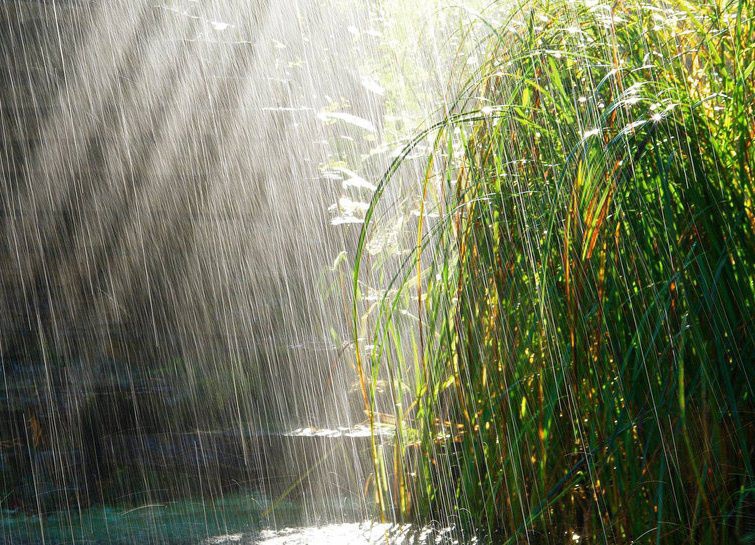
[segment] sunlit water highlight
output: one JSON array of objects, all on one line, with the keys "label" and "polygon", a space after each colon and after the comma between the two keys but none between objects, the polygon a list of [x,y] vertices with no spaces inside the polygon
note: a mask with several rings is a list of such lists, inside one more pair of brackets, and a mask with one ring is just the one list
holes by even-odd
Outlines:
[{"label": "sunlit water highlight", "polygon": [[[257,536],[246,536],[242,534],[232,534],[210,538],[203,543],[207,545],[255,544],[260,545],[376,545],[381,543],[392,545],[458,545],[460,541],[453,528],[434,529],[430,528],[418,528],[411,525],[397,525],[382,523],[346,523],[304,528],[290,528],[279,530],[264,530]],[[478,542],[473,538],[463,542],[473,545]]]}]

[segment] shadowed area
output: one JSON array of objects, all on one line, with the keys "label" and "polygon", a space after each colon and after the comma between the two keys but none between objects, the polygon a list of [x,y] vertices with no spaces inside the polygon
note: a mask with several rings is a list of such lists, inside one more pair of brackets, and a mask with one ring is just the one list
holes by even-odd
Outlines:
[{"label": "shadowed area", "polygon": [[[337,203],[350,193],[354,202],[365,200],[343,175],[324,177],[328,165],[340,161],[364,172],[381,168],[386,158],[367,154],[380,137],[384,96],[363,86],[365,59],[375,56],[376,38],[348,39],[347,27],[368,29],[378,21],[375,9],[316,1],[234,3],[225,1],[41,2],[17,0],[0,5],[2,188],[0,196],[0,329],[3,508],[44,513],[105,502],[160,503],[175,497],[217,498],[249,487],[271,494],[306,495],[305,518],[319,511],[363,516],[368,508],[361,487],[370,458],[362,455],[367,439],[345,436],[326,445],[318,438],[286,438],[280,432],[303,426],[353,426],[364,419],[353,367],[341,341],[348,338],[345,303],[324,298],[328,267],[353,245],[359,225],[339,225]],[[342,495],[352,499],[348,509],[333,507]]]}]

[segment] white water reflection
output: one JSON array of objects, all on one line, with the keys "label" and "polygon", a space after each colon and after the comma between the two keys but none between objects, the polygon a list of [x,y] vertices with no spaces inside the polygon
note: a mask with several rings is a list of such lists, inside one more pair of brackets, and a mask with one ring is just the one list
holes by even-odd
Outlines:
[{"label": "white water reflection", "polygon": [[395,427],[390,425],[375,423],[372,429],[368,426],[363,424],[359,424],[349,427],[326,428],[306,427],[296,429],[284,434],[285,436],[296,437],[349,437],[353,438],[360,437],[369,437],[371,433],[380,436],[392,436],[395,432]]},{"label": "white water reflection", "polygon": [[449,527],[437,529],[429,527],[419,528],[409,524],[367,523],[369,522],[322,525],[317,527],[289,528],[278,530],[264,530],[255,536],[246,536],[242,534],[230,534],[210,538],[204,541],[203,545],[253,544],[260,545],[438,545],[477,544],[476,538],[464,539],[455,528]]}]

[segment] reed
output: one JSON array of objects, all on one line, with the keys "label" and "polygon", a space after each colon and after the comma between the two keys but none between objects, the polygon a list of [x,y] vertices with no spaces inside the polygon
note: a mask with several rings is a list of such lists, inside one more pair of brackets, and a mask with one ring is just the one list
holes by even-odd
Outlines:
[{"label": "reed", "polygon": [[391,476],[375,442],[378,499],[384,508],[392,503],[403,517],[421,521],[442,518],[477,528],[498,542],[565,543],[725,543],[755,539],[753,468],[753,364],[755,353],[755,215],[753,208],[755,37],[751,0],[727,2],[672,0],[663,3],[533,0],[513,10],[503,23],[481,19],[489,29],[483,65],[471,77],[444,119],[410,144],[381,181],[363,227],[354,275],[354,330],[364,332],[363,286],[365,251],[383,194],[412,148],[429,138],[435,143],[421,186],[414,248],[372,315],[370,354],[357,341],[357,359],[371,423],[380,421],[373,386],[381,375],[389,378],[396,429]]}]

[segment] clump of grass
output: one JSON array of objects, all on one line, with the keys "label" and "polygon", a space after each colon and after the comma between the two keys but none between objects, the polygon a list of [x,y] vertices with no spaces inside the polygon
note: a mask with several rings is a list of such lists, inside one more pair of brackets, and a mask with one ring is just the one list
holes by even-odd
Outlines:
[{"label": "clump of grass", "polygon": [[[381,373],[390,378],[397,429],[393,479],[387,476],[376,445],[380,503],[393,503],[404,516],[422,520],[442,516],[468,523],[511,542],[607,542],[722,543],[754,538],[752,372],[755,351],[755,213],[753,209],[755,36],[751,1],[716,2],[673,0],[661,3],[535,0],[514,11],[504,23],[492,24],[486,59],[449,115],[431,130],[436,146],[423,179],[415,249],[381,301],[368,358],[357,348],[371,421],[376,421],[375,395],[367,390]],[[400,156],[378,188],[360,239],[360,259],[380,197],[402,161]],[[363,276],[358,262],[354,275],[356,325],[362,325],[359,298]],[[413,312],[413,330],[407,332],[406,310]],[[437,220],[425,219],[430,208],[441,214]]]}]

